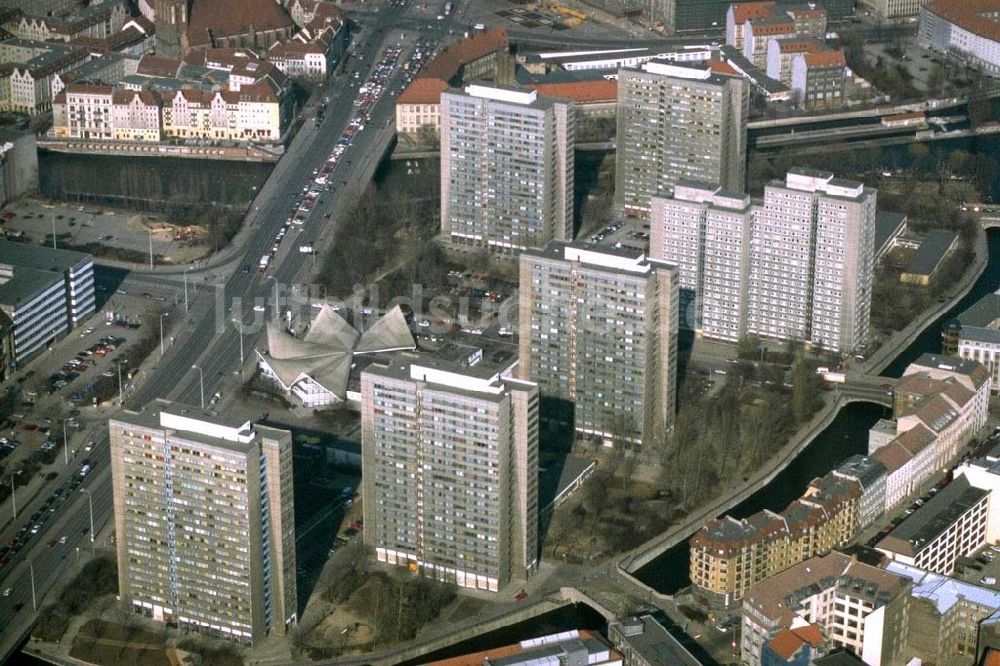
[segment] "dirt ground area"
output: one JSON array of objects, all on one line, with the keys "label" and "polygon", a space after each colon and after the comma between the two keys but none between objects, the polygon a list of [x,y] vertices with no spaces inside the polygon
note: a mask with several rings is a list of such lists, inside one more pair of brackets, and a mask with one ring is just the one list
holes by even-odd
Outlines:
[{"label": "dirt ground area", "polygon": [[25,198],[9,203],[0,214],[8,235],[22,238],[34,244],[50,244],[54,226],[57,246],[88,252],[98,257],[131,261],[149,261],[150,239],[155,263],[188,263],[206,256],[211,249],[207,244],[198,242],[205,234],[204,230],[196,227],[182,227],[170,224],[165,216],[145,214],[102,207],[51,202],[39,199]]}]

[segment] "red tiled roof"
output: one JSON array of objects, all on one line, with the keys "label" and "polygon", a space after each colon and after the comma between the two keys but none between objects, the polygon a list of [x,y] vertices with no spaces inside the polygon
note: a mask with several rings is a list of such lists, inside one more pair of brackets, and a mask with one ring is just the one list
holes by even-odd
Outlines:
[{"label": "red tiled roof", "polygon": [[826,50],[826,47],[815,39],[811,38],[797,39],[793,38],[777,40],[779,50],[784,53],[795,52],[807,53],[820,52]]},{"label": "red tiled roof", "polygon": [[786,661],[790,661],[798,652],[802,646],[807,644],[818,648],[822,643],[822,633],[816,625],[811,624],[793,629],[785,628],[778,632],[770,641],[770,646],[772,650]]},{"label": "red tiled roof", "polygon": [[250,102],[272,102],[276,103],[278,100],[278,93],[270,80],[266,78],[252,84],[241,86],[239,93],[239,100]]},{"label": "red tiled roof", "polygon": [[713,74],[739,77],[741,75],[728,63],[721,60],[708,60],[708,67]]},{"label": "red tiled roof", "polygon": [[942,19],[979,36],[995,41],[1000,41],[1000,21],[987,15],[1000,12],[1000,0],[937,0],[925,4],[923,9],[934,14]]},{"label": "red tiled roof", "polygon": [[988,648],[988,650],[984,657],[981,666],[1000,666],[1000,651],[994,648]]},{"label": "red tiled roof", "polygon": [[168,58],[151,55],[143,55],[137,66],[137,74],[144,75],[162,77],[175,77],[181,65],[181,61]]},{"label": "red tiled roof", "polygon": [[66,92],[74,94],[85,94],[108,95],[112,94],[112,86],[108,85],[80,84],[71,84],[66,87]]},{"label": "red tiled roof", "polygon": [[844,67],[846,63],[843,51],[837,50],[826,51],[807,53],[804,56],[806,67]]},{"label": "red tiled roof", "polygon": [[783,629],[776,634],[770,641],[770,647],[772,651],[786,661],[790,661],[798,652],[801,647],[805,644],[803,640],[788,629]]},{"label": "red tiled roof", "polygon": [[132,103],[137,96],[142,103],[148,106],[160,106],[160,99],[153,91],[147,90],[138,91],[127,89],[116,89],[112,94],[112,103],[118,105],[126,105]]},{"label": "red tiled roof", "polygon": [[424,77],[436,77],[446,80],[451,79],[462,66],[508,46],[508,42],[506,28],[494,28],[458,42],[447,47],[425,65],[420,75]]},{"label": "red tiled roof", "polygon": [[772,35],[793,33],[796,27],[792,21],[774,23],[770,22],[762,23],[751,23],[751,32],[756,36]]},{"label": "red tiled roof", "polygon": [[275,0],[196,0],[191,4],[188,33],[191,44],[195,46],[212,43],[212,39],[263,31],[289,29],[293,26],[291,18]]},{"label": "red tiled roof", "polygon": [[534,86],[539,95],[569,99],[577,103],[600,102],[612,102],[617,100],[617,82],[603,79],[588,81],[569,82],[555,83],[545,83]]},{"label": "red tiled roof", "polygon": [[747,21],[756,19],[769,17],[773,15],[773,8],[776,2],[747,2],[743,3],[736,3],[732,5],[734,21],[737,25],[741,25]]},{"label": "red tiled roof", "polygon": [[819,627],[813,624],[798,627],[791,630],[800,638],[811,645],[816,646],[820,646],[823,641],[823,636]]},{"label": "red tiled roof", "polygon": [[441,93],[447,90],[448,86],[446,82],[438,78],[428,77],[423,77],[413,80],[401,94],[397,97],[396,104],[439,104]]}]

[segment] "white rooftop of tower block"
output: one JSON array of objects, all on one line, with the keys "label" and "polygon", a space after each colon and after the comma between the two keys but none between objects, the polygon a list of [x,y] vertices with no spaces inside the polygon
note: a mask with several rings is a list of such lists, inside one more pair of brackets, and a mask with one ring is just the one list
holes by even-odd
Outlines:
[{"label": "white rooftop of tower block", "polygon": [[658,62],[650,62],[643,65],[643,70],[649,73],[680,78],[705,80],[709,79],[712,75],[711,69],[707,67],[703,69],[687,66],[682,66]]},{"label": "white rooftop of tower block", "polygon": [[636,273],[648,274],[653,267],[646,261],[646,255],[640,252],[633,256],[628,256],[623,254],[606,252],[567,245],[564,249],[564,259],[568,261],[577,261],[585,264]]},{"label": "white rooftop of tower block", "polygon": [[523,105],[528,105],[534,103],[537,99],[537,94],[535,90],[527,91],[523,91],[472,84],[465,87],[465,92],[470,96]]}]

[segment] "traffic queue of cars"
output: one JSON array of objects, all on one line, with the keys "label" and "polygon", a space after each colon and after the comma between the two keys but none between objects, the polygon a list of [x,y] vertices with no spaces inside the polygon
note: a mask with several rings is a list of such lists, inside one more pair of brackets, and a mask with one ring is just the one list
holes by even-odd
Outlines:
[{"label": "traffic queue of cars", "polygon": [[[258,274],[266,274],[283,241],[292,227],[303,225],[317,204],[322,202],[322,193],[334,190],[336,185],[331,182],[333,172],[358,132],[363,130],[373,107],[386,87],[389,78],[399,58],[401,51],[400,47],[388,47],[370,76],[361,87],[355,104],[359,108],[348,124],[323,166],[314,170],[310,181],[303,188],[301,193],[296,199],[281,228],[277,233],[270,249],[261,256],[257,268]],[[249,272],[249,267],[244,267],[244,272]],[[340,185],[345,185],[347,181],[342,181]],[[310,245],[309,253],[313,252]]]}]

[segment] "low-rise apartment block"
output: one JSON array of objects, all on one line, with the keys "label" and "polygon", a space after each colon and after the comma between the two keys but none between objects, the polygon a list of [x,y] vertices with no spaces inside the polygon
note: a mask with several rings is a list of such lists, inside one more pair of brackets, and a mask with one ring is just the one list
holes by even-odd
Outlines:
[{"label": "low-rise apartment block", "polygon": [[23,113],[33,115],[49,110],[53,102],[53,79],[71,71],[91,59],[91,54],[88,50],[59,42],[46,42],[38,40],[8,39],[0,42],[0,105],[0,111]]},{"label": "low-rise apartment block", "polygon": [[374,549],[377,559],[467,588],[496,592],[514,581],[524,581],[538,566],[538,389],[535,384],[511,378],[516,363],[497,365],[482,357],[482,352],[465,358],[426,358],[404,351],[385,364],[373,363],[361,375],[362,487],[366,544]]},{"label": "low-rise apartment block", "polygon": [[436,135],[441,136],[441,94],[452,87],[459,87],[478,81],[491,81],[500,85],[513,85],[513,63],[509,53],[507,34],[505,28],[494,28],[466,38],[445,48],[426,63],[417,76],[396,98],[395,116],[397,132],[403,133],[415,138],[422,128],[427,128]]},{"label": "low-rise apartment block", "polygon": [[622,656],[622,666],[699,666],[702,662],[696,658],[670,633],[657,617],[651,614],[639,614],[608,624],[608,635],[614,647]]},{"label": "low-rise apartment block", "polygon": [[943,333],[943,345],[946,353],[983,364],[990,371],[991,391],[995,394],[1000,393],[1000,291],[984,297],[949,323]]},{"label": "low-rise apartment block", "polygon": [[784,630],[814,625],[822,631],[824,648],[844,648],[858,655],[868,664],[898,664],[903,657],[908,625],[907,605],[912,582],[906,577],[865,564],[834,550],[823,556],[807,559],[754,585],[743,602],[742,615],[741,659],[743,664],[761,665],[764,648],[776,635]]},{"label": "low-rise apartment block", "polygon": [[624,666],[622,656],[609,646],[600,634],[587,630],[572,630],[519,641],[518,643],[436,661],[427,662],[427,666],[538,666],[542,664],[564,664],[576,666]]},{"label": "low-rise apartment block", "polygon": [[281,88],[268,76],[253,83],[243,83],[238,90],[208,90],[197,87],[183,87],[161,93],[148,89],[117,88],[107,85],[70,84],[56,96],[53,108],[53,132],[56,138],[69,139],[147,141],[153,142],[165,139],[201,139],[279,143],[289,120],[284,98],[286,90]]},{"label": "low-rise apartment block", "polygon": [[2,28],[17,38],[29,40],[70,42],[83,38],[104,39],[119,31],[129,18],[128,10],[124,0],[108,0],[104,2],[93,3],[83,8],[76,8],[71,12],[61,16],[51,16],[33,12],[16,14],[3,24]]},{"label": "low-rise apartment block", "polygon": [[831,473],[812,482],[802,497],[791,504],[781,514],[765,510],[743,520],[726,517],[710,521],[690,539],[690,576],[697,593],[713,606],[732,607],[741,603],[752,587],[761,581],[818,554],[847,543],[858,529],[863,491],[858,482]]},{"label": "low-rise apartment block", "polygon": [[865,11],[882,20],[899,20],[918,16],[922,8],[929,0],[859,0],[858,5],[859,11]]},{"label": "low-rise apartment block", "polygon": [[676,404],[676,385],[678,318],[678,273],[672,265],[649,260],[643,252],[577,243],[552,242],[545,250],[522,252],[520,260],[519,325],[519,376],[537,382],[542,395],[572,402],[576,431],[605,438],[646,441],[672,425]]},{"label": "low-rise apartment block", "polygon": [[76,327],[95,311],[95,299],[92,256],[86,254],[0,240],[0,308],[13,323],[13,363],[21,365],[68,331]]},{"label": "low-rise apartment block", "polygon": [[875,547],[891,560],[948,576],[954,571],[956,561],[975,552],[986,543],[990,495],[991,491],[973,486],[965,476],[958,476],[942,490],[915,511],[878,543]]},{"label": "low-rise apartment block", "polygon": [[314,29],[304,29],[285,42],[277,42],[266,51],[266,58],[287,76],[321,80],[326,79],[343,55],[347,40],[347,31],[342,22],[336,24]]},{"label": "low-rise apartment block", "polygon": [[931,2],[924,1],[920,3],[919,39],[933,49],[956,57],[971,64],[990,76],[1000,76],[1000,0],[935,0]]},{"label": "low-rise apartment block", "polygon": [[[726,14],[725,35],[727,44],[735,47],[759,69],[764,69],[769,62],[770,42],[776,40],[812,38],[824,39],[827,27],[827,12],[822,6],[815,3],[779,2],[740,2],[731,4]],[[782,79],[769,73],[770,78]]]},{"label": "low-rise apartment block", "polygon": [[860,503],[858,528],[863,530],[875,522],[883,513],[885,509],[885,498],[887,470],[883,464],[872,458],[860,455],[856,455],[849,458],[842,463],[833,471],[834,475],[857,482],[862,490]]},{"label": "low-rise apartment block", "polygon": [[994,615],[1000,608],[1000,592],[988,587],[970,583],[896,561],[891,561],[884,566],[888,572],[913,580],[908,607],[908,628],[905,654],[908,659],[918,658],[924,663],[951,664],[969,666],[977,663],[977,645],[979,638],[980,623]]},{"label": "low-rise apartment block", "polygon": [[883,464],[887,470],[885,498],[885,510],[889,511],[926,485],[934,473],[946,467],[959,456],[963,448],[985,424],[990,384],[987,370],[982,364],[953,357],[926,354],[906,368],[894,391],[894,421],[880,421],[869,435],[869,455]]},{"label": "low-rise apartment block", "polygon": [[126,411],[109,421],[114,511],[120,597],[131,609],[154,619],[246,643],[255,643],[270,634],[283,634],[297,619],[296,564],[291,432],[253,424],[251,420],[228,412],[225,416],[158,400],[139,412]]},{"label": "low-rise apartment block", "polygon": [[825,50],[827,51],[799,53],[792,60],[790,85],[794,102],[806,109],[812,109],[843,106],[846,97],[847,67],[844,52],[839,50]]}]

